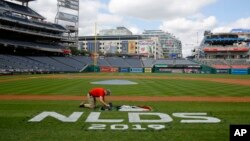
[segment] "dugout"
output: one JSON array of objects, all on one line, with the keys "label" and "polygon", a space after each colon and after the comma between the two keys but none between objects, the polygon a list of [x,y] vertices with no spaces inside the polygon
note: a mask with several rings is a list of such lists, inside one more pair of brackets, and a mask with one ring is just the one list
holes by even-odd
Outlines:
[{"label": "dugout", "polygon": [[172,65],[160,64],[156,64],[155,66],[154,64],[153,71],[155,73],[200,73],[201,69],[200,65],[185,65],[177,64],[179,65],[170,64]]}]

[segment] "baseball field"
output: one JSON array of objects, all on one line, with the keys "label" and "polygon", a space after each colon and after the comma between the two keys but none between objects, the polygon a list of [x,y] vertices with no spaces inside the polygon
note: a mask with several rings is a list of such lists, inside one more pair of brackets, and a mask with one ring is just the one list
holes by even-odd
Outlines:
[{"label": "baseball field", "polygon": [[[229,141],[229,129],[230,125],[250,124],[250,75],[227,75],[189,74],[149,74],[127,73],[83,73],[79,74],[51,74],[0,76],[0,141],[54,141],[58,140],[73,141],[99,141],[165,141]],[[106,101],[112,102],[114,106],[123,105],[144,105],[152,107],[153,110],[149,112],[122,112],[114,110],[110,111],[102,111],[98,108],[93,110],[78,107],[80,102],[86,99],[86,94],[88,90],[95,87],[102,87],[111,89],[113,95],[106,97]],[[94,85],[90,82],[103,81],[106,80],[127,80],[139,83],[135,85]]]}]

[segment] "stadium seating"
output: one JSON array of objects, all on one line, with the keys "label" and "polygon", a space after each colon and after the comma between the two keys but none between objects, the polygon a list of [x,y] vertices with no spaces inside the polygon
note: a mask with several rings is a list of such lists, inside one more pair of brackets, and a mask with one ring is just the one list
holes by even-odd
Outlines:
[{"label": "stadium seating", "polygon": [[173,64],[180,65],[196,65],[198,64],[189,60],[181,59],[176,59],[178,60],[173,60]]},{"label": "stadium seating", "polygon": [[89,57],[83,56],[72,56],[71,58],[78,61],[83,63],[84,64],[93,64],[93,60]]},{"label": "stadium seating", "polygon": [[36,49],[54,50],[61,51],[64,47],[60,45],[56,44],[43,44],[34,42],[30,42],[20,41],[15,40],[1,39],[0,37],[0,44],[5,44],[12,45],[17,47],[21,46],[24,47],[28,47]]},{"label": "stadium seating", "polygon": [[74,58],[68,57],[50,57],[53,59],[59,62],[60,63],[64,64],[73,68],[74,68],[79,71],[81,69],[85,66],[85,63],[83,63],[79,61],[72,59]]},{"label": "stadium seating", "polygon": [[12,70],[14,72],[33,72],[50,71],[48,66],[45,65],[29,59],[24,57],[19,56],[7,55],[0,55],[0,59],[1,65],[2,63],[1,69],[5,69],[9,71]]},{"label": "stadium seating", "polygon": [[139,67],[141,67],[139,68],[143,67],[143,65],[140,59],[134,59],[126,58],[125,60],[130,66],[131,67],[136,67],[134,68]]},{"label": "stadium seating", "polygon": [[50,57],[45,57],[29,56],[31,57],[27,57],[38,62],[51,66],[53,66],[52,69],[53,67],[53,71],[58,72],[76,72],[80,70],[81,69],[78,69],[68,65],[67,63],[59,62],[56,60]]},{"label": "stadium seating", "polygon": [[13,3],[5,1],[1,1],[1,2],[0,6],[6,9],[6,10],[10,10],[10,11],[22,14],[28,15],[39,18],[44,19],[44,17],[34,11],[28,7],[27,7]]},{"label": "stadium seating", "polygon": [[40,28],[48,30],[56,31],[60,33],[66,31],[66,29],[60,25],[50,23],[46,22],[43,22],[38,20],[30,19],[16,15],[14,15],[10,13],[2,13],[1,15],[0,13],[0,18],[1,20],[5,20],[11,22],[29,26],[33,27]]},{"label": "stadium seating", "polygon": [[126,62],[125,62],[123,58],[115,57],[108,57],[107,60],[110,65],[114,67],[130,67],[130,65]]},{"label": "stadium seating", "polygon": [[98,65],[101,66],[111,66],[106,59],[107,58],[99,58],[98,61]]},{"label": "stadium seating", "polygon": [[155,60],[150,58],[146,59],[142,59],[143,66],[146,67],[153,67],[154,63],[155,65]]}]

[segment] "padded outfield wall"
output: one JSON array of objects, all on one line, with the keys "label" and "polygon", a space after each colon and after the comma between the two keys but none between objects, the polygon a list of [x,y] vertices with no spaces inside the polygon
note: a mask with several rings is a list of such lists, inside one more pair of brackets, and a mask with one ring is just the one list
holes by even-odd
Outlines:
[{"label": "padded outfield wall", "polygon": [[132,73],[193,73],[212,74],[229,74],[242,75],[246,75],[250,74],[250,68],[246,69],[247,68],[227,69],[217,69],[209,66],[203,65],[199,67],[197,66],[171,66],[163,64],[159,64],[157,65],[156,65],[152,68],[146,67],[148,68],[143,68],[119,67],[101,66],[95,66],[91,65],[85,70],[88,72],[108,72],[112,73],[113,72]]},{"label": "padded outfield wall", "polygon": [[154,64],[153,71],[155,73],[200,73],[201,71],[200,66],[183,65],[172,65],[160,64],[156,64],[155,66]]},{"label": "padded outfield wall", "polygon": [[246,69],[248,68],[239,68],[235,69],[237,68],[222,69],[214,68],[209,66],[203,65],[202,65],[201,69],[201,73],[212,74],[230,74],[245,75],[250,74],[250,68]]}]

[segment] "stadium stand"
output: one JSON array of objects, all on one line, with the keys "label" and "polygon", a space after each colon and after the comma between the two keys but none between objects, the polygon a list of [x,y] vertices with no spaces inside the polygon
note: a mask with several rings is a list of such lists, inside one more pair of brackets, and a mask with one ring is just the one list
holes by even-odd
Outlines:
[{"label": "stadium stand", "polygon": [[75,67],[70,66],[66,63],[60,62],[50,57],[46,57],[30,56],[31,57],[27,57],[38,62],[40,62],[47,65],[52,66],[53,66],[52,69],[53,67],[53,71],[58,72],[76,72],[80,70],[81,69],[78,69]]},{"label": "stadium stand", "polygon": [[101,66],[109,66],[107,67],[111,66],[106,59],[107,58],[99,58],[98,61],[98,65]]},{"label": "stadium stand", "polygon": [[14,12],[19,14],[26,15],[36,18],[42,19],[46,19],[44,17],[34,11],[28,7],[27,7],[13,3],[6,1],[0,1],[0,5],[1,9],[5,9],[3,10]]},{"label": "stadium stand", "polygon": [[72,56],[71,58],[80,62],[86,65],[87,64],[93,64],[93,60],[89,57],[85,56]]},{"label": "stadium stand", "polygon": [[155,60],[151,58],[146,59],[148,58],[143,58],[142,60],[143,66],[149,68],[154,66],[155,62]]},{"label": "stadium stand", "polygon": [[128,63],[130,67],[135,67],[136,68],[137,67],[142,68],[143,66],[143,65],[140,59],[137,59],[127,58],[123,60]]},{"label": "stadium stand", "polygon": [[[0,42],[1,52],[16,55],[22,55],[21,52],[26,52],[27,55],[29,53],[33,55],[35,54],[39,55],[38,51],[43,54],[63,54],[70,53],[70,50],[66,48],[65,43],[72,43],[63,36],[67,31],[63,26],[57,24],[46,22],[44,17],[39,14],[30,8],[24,4],[22,5],[15,3],[3,0],[1,0],[0,3]],[[20,2],[28,2],[32,0],[17,0]],[[20,53],[17,54],[16,50]]]},{"label": "stadium stand", "polygon": [[73,59],[74,58],[68,57],[50,57],[53,59],[57,61],[62,64],[64,64],[71,67],[76,69],[76,71],[78,71],[84,67],[86,65],[81,62]]},{"label": "stadium stand", "polygon": [[115,57],[110,57],[106,58],[109,64],[114,67],[130,67],[130,66],[123,58]]}]

